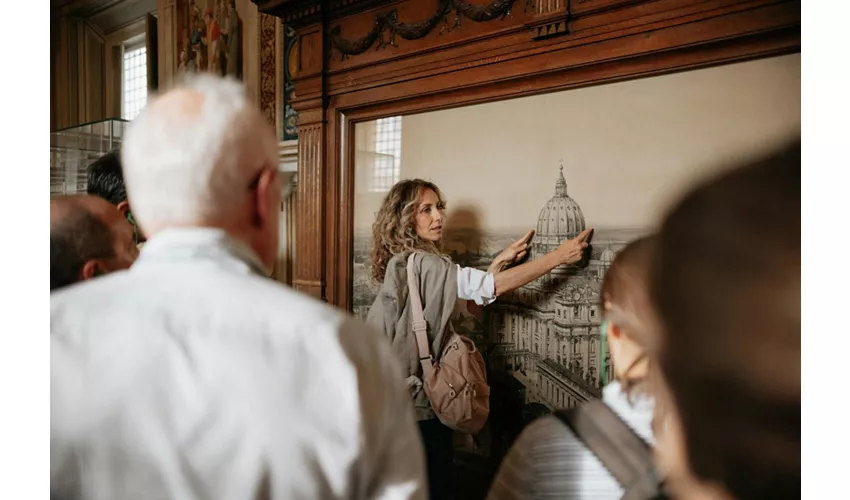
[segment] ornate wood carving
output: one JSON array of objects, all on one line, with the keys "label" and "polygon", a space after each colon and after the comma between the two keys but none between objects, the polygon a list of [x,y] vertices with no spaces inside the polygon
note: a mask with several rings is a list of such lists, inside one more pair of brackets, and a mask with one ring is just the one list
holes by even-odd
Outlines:
[{"label": "ornate wood carving", "polygon": [[568,21],[565,15],[565,17],[548,21],[542,24],[533,26],[532,39],[539,40],[561,35],[566,35],[568,32]]},{"label": "ornate wood carving", "polygon": [[259,36],[260,58],[260,109],[271,124],[276,125],[276,80],[277,76],[276,45],[276,26],[278,19],[274,16],[260,13],[260,19]]},{"label": "ornate wood carving", "polygon": [[557,36],[568,34],[568,20],[569,16],[566,0],[547,1],[541,0],[529,0],[531,8],[536,12],[537,16],[534,22],[529,25],[532,32],[531,36],[533,40],[540,40]]},{"label": "ornate wood carving", "polygon": [[293,59],[296,37],[295,31],[291,26],[284,24],[283,27],[284,34],[283,41],[283,98],[284,111],[283,116],[283,140],[293,140],[297,139],[298,131],[298,114],[292,107],[291,102],[293,98],[295,88],[290,63]]},{"label": "ornate wood carving", "polygon": [[[441,33],[450,32],[461,27],[463,17],[476,22],[485,22],[497,19],[504,19],[511,14],[512,7],[516,0],[493,0],[485,5],[474,5],[463,0],[439,0],[436,11],[427,19],[414,23],[399,22],[396,9],[377,14],[371,30],[364,36],[355,40],[349,40],[342,37],[340,24],[333,28],[328,35],[331,46],[339,52],[342,59],[365,52],[374,45],[378,50],[390,46],[396,47],[396,35],[408,41],[421,39],[442,23]],[[453,22],[449,24],[450,17]],[[530,0],[526,0],[527,6]]]}]

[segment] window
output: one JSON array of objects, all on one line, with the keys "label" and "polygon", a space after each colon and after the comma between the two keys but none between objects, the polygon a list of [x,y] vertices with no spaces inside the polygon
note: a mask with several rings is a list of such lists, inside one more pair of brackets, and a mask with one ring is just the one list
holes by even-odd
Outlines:
[{"label": "window", "polygon": [[578,306],[574,306],[573,310],[574,316],[575,318],[579,317],[579,308]]},{"label": "window", "polygon": [[377,120],[374,130],[373,144],[376,156],[373,168],[373,178],[370,184],[372,192],[387,192],[399,180],[400,176],[402,117],[397,116]]},{"label": "window", "polygon": [[591,309],[590,312],[590,317],[593,318],[596,316],[596,311],[595,309]]},{"label": "window", "polygon": [[122,64],[122,117],[127,120],[133,120],[144,107],[147,100],[147,82],[146,49],[145,45],[125,45]]}]

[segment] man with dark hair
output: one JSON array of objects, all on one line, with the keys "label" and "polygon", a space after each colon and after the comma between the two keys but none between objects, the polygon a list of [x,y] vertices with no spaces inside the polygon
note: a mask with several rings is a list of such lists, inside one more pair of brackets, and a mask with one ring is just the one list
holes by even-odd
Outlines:
[{"label": "man with dark hair", "polygon": [[104,199],[116,207],[121,214],[125,216],[134,229],[134,236],[137,242],[145,241],[138,229],[130,209],[124,181],[122,165],[119,151],[113,150],[103,155],[88,167],[87,176],[87,193]]},{"label": "man with dark hair", "polygon": [[111,151],[102,156],[88,167],[87,180],[87,193],[91,195],[99,196],[119,208],[119,211],[126,212],[129,207],[123,176],[119,151]]},{"label": "man with dark hair", "polygon": [[132,227],[123,216],[104,200],[98,197],[82,195],[51,198],[50,209],[51,278],[51,291],[116,270],[125,269],[131,265],[138,253],[134,241]]}]

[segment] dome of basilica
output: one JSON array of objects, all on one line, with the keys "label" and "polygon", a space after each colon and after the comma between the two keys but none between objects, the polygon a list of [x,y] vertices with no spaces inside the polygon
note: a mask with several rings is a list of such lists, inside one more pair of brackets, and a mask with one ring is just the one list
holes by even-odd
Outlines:
[{"label": "dome of basilica", "polygon": [[604,264],[610,265],[614,260],[616,255],[609,244],[601,254],[600,261]]},{"label": "dome of basilica", "polygon": [[567,185],[563,173],[563,166],[561,166],[559,176],[555,186],[555,195],[546,202],[539,214],[537,227],[532,246],[532,257],[539,257],[555,249],[565,240],[574,238],[585,229],[585,219],[582,211],[578,204],[567,193]]}]

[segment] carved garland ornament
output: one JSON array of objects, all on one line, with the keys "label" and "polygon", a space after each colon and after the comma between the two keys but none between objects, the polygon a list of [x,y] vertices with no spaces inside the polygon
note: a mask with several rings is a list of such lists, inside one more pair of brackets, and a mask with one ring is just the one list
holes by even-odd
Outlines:
[{"label": "carved garland ornament", "polygon": [[[372,28],[367,34],[357,40],[349,40],[341,37],[341,29],[338,25],[329,32],[330,45],[339,52],[343,60],[350,56],[363,53],[375,44],[376,50],[391,46],[396,47],[396,35],[408,41],[421,39],[442,23],[439,34],[450,32],[461,27],[462,17],[477,22],[485,22],[510,16],[512,7],[516,0],[493,0],[485,5],[473,5],[463,0],[439,0],[436,12],[428,19],[415,23],[398,22],[396,9],[377,15]],[[534,4],[532,0],[526,0],[526,9]],[[448,23],[453,16],[453,24]]]},{"label": "carved garland ornament", "polygon": [[277,19],[275,16],[260,13],[260,20],[259,38],[260,52],[260,108],[264,115],[272,125],[276,125],[276,71],[275,48],[275,31]]}]

